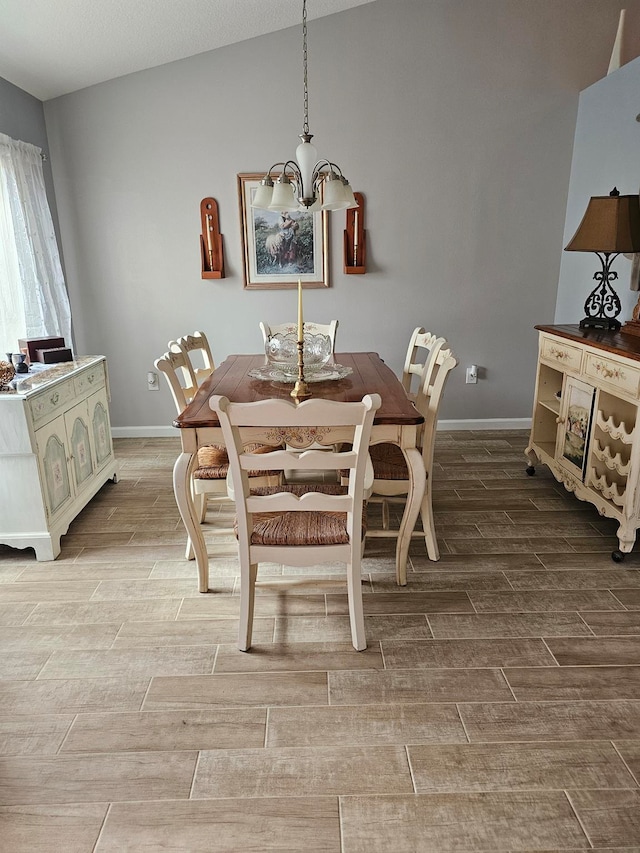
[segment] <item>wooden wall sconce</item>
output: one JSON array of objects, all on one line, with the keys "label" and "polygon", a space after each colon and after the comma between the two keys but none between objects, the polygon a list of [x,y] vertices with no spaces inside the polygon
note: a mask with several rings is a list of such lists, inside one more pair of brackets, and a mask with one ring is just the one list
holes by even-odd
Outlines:
[{"label": "wooden wall sconce", "polygon": [[223,237],[220,233],[219,224],[218,205],[216,199],[208,197],[201,200],[200,207],[202,232],[200,237],[202,276],[203,279],[219,279],[224,277]]},{"label": "wooden wall sconce", "polygon": [[366,232],[364,228],[365,204],[363,195],[358,192],[353,192],[359,207],[346,210],[346,227],[344,233],[344,273],[349,274],[366,274]]}]

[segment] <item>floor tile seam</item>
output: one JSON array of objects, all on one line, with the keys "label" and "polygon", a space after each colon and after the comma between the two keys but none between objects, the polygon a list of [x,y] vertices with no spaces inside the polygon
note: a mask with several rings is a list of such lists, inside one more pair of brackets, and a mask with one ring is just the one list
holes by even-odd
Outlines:
[{"label": "floor tile seam", "polygon": [[98,849],[105,830],[106,823],[112,809],[112,802],[106,802],[105,806],[106,806],[104,815],[97,833],[96,840],[89,853],[96,853]]},{"label": "floor tile seam", "polygon": [[[624,757],[621,753],[619,748],[616,742],[617,739],[612,739],[610,742],[613,748],[625,767],[638,788],[640,788],[640,773],[635,773],[632,768]],[[637,740],[636,738],[631,740]]]},{"label": "floor tile seam", "polygon": [[[80,714],[76,713],[72,715],[72,719],[69,724],[62,738],[54,755],[57,756],[63,754],[63,748],[69,737],[72,729],[79,715]],[[23,719],[22,715],[20,719]]]},{"label": "floor tile seam", "polygon": [[569,790],[565,789],[564,793],[567,801],[585,837],[593,849],[596,846],[589,833],[581,817],[577,808],[574,803]]}]

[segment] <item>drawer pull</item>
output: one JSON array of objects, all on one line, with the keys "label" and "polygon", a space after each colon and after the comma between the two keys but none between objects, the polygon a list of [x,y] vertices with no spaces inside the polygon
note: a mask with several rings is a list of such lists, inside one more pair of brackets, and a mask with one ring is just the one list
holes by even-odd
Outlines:
[{"label": "drawer pull", "polygon": [[556,418],[556,424],[563,424],[566,422],[566,418],[564,417],[560,417],[560,416]]},{"label": "drawer pull", "polygon": [[60,398],[58,391],[51,395],[50,400],[50,401],[53,405],[57,404]]}]

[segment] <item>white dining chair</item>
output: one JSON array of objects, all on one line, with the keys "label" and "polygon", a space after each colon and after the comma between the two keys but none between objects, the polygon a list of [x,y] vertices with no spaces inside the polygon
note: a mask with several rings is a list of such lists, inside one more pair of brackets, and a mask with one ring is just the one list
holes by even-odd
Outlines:
[{"label": "white dining chair", "polygon": [[[426,484],[420,511],[423,531],[413,531],[412,537],[425,539],[426,549],[430,560],[437,561],[440,557],[435,530],[432,501],[433,461],[439,409],[448,376],[459,362],[443,337],[430,336],[432,340],[427,359],[420,374],[420,385],[415,396],[415,406],[425,419],[419,433],[418,442],[426,474]],[[404,501],[409,491],[409,474],[403,453],[397,445],[383,443],[372,446],[370,453],[374,473],[371,500],[382,502],[382,529],[368,529],[366,537],[397,537],[398,531],[389,527],[389,502],[396,500]],[[406,575],[398,581],[406,583]]]},{"label": "white dining chair", "polygon": [[169,352],[182,350],[187,356],[191,365],[193,375],[198,388],[202,383],[215,369],[215,365],[209,343],[205,334],[199,330],[168,342],[168,348]]},{"label": "white dining chair", "polygon": [[[259,562],[273,562],[293,566],[312,566],[318,563],[339,561],[345,563],[352,644],[357,651],[366,648],[361,581],[364,506],[363,493],[369,442],[374,416],[381,403],[380,395],[366,395],[361,402],[350,403],[314,398],[298,404],[279,399],[247,403],[231,403],[226,397],[214,396],[209,403],[219,419],[228,450],[237,514],[236,525],[240,566],[240,610],[238,648],[244,652],[251,647],[255,589]],[[353,435],[353,446],[345,453],[312,449],[301,452],[281,449],[260,457],[246,449],[243,428],[251,429],[251,439],[256,440],[256,429],[262,442],[287,440],[287,431],[298,436],[306,430],[317,435],[317,427],[337,427]],[[255,490],[246,472],[268,467],[275,470],[349,470],[348,482],[343,486],[312,483]]]},{"label": "white dining chair", "polygon": [[[227,486],[227,477],[229,469],[229,461],[226,447],[222,445],[212,445],[199,448],[191,473],[191,489],[197,516],[201,524],[205,520],[208,499],[219,503],[229,501]],[[196,393],[198,386],[195,373],[186,350],[175,342],[175,347],[154,362],[156,369],[164,375],[170,389],[178,415],[180,414]],[[264,472],[255,474],[254,484],[266,486],[275,485],[280,481],[280,474]],[[191,542],[188,537],[186,548],[186,559],[193,559],[194,554]]]}]

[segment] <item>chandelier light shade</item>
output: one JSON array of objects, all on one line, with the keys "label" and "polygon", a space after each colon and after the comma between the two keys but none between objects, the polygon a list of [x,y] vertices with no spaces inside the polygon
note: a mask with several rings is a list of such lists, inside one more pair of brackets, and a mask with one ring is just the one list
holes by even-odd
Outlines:
[{"label": "chandelier light shade", "polygon": [[[358,207],[351,186],[336,164],[324,159],[319,159],[317,150],[311,141],[314,135],[309,132],[308,107],[307,43],[307,21],[306,0],[302,0],[303,70],[303,115],[303,131],[300,135],[301,142],[297,147],[294,160],[275,163],[266,173],[254,195],[251,207],[279,211],[298,210],[312,212],[319,210],[337,210]],[[272,180],[274,174],[278,174],[277,181]]]},{"label": "chandelier light shade", "polygon": [[579,228],[564,250],[592,252],[597,253],[602,268],[592,276],[598,283],[585,302],[585,316],[580,322],[580,328],[595,328],[619,330],[621,325],[617,318],[621,311],[620,299],[611,285],[618,277],[618,273],[611,270],[611,264],[619,253],[640,253],[640,200],[638,195],[621,195],[615,187],[609,196],[591,197]]}]

